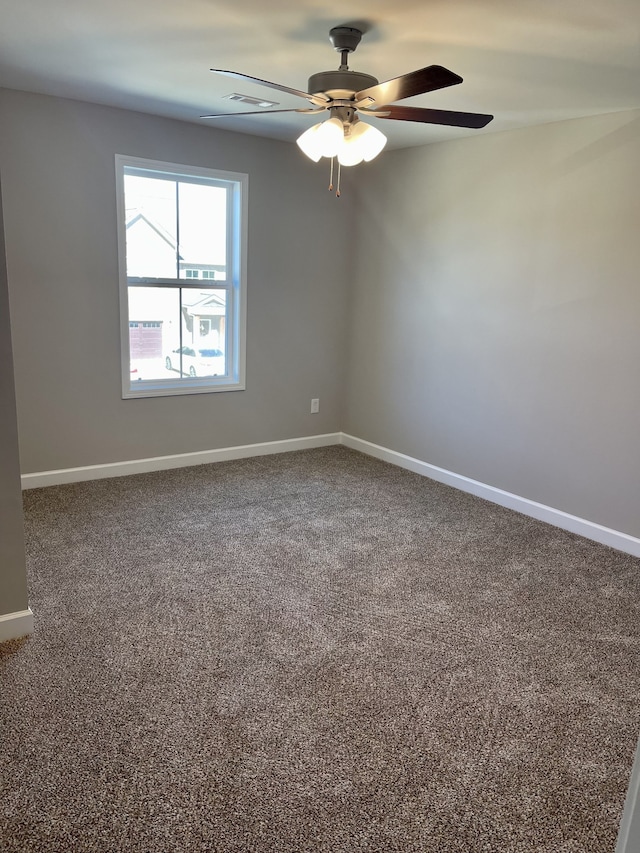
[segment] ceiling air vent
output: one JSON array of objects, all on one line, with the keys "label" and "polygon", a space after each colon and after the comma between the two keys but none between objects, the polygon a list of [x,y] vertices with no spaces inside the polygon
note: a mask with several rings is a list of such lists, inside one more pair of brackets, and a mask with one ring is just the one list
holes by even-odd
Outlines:
[{"label": "ceiling air vent", "polygon": [[278,102],[275,102],[267,100],[259,99],[249,96],[237,93],[232,93],[223,97],[225,99],[263,108],[269,108],[278,105]]}]

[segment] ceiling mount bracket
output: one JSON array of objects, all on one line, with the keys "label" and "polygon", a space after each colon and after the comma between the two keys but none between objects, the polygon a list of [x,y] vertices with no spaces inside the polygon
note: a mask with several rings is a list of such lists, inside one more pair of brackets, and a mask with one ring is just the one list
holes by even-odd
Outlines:
[{"label": "ceiling mount bracket", "polygon": [[341,61],[340,70],[347,70],[348,66],[347,62],[349,53],[354,52],[359,44],[362,37],[362,32],[356,28],[343,26],[331,28],[329,35],[330,40],[335,50],[341,54]]}]

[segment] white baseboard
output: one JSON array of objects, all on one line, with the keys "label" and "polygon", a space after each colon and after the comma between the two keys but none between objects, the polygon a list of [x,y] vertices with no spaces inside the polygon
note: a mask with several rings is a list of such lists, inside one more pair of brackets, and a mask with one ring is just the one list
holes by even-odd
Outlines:
[{"label": "white baseboard", "polygon": [[26,474],[22,475],[22,488],[26,489],[149,472],[320,447],[340,444],[385,461],[563,529],[640,558],[640,539],[458,474],[409,456],[341,432],[327,434],[158,457]]},{"label": "white baseboard", "polygon": [[348,447],[461,490],[536,519],[606,545],[640,558],[640,539],[497,488],[372,443],[343,433],[341,443]]},{"label": "white baseboard", "polygon": [[341,432],[246,445],[135,460],[24,474],[21,478],[23,490],[34,488],[143,473],[212,463],[256,456],[266,455],[333,445],[341,443]]},{"label": "white baseboard", "polygon": [[0,615],[0,643],[25,636],[32,633],[34,629],[34,624],[33,613],[28,607],[26,610],[17,612]]}]

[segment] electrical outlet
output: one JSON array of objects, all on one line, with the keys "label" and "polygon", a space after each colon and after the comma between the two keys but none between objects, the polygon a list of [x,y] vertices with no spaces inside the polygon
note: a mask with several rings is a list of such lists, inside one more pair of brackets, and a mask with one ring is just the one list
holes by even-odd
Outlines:
[{"label": "electrical outlet", "polygon": [[319,402],[320,404],[319,398],[312,398],[311,401],[310,413],[318,413],[319,411]]}]

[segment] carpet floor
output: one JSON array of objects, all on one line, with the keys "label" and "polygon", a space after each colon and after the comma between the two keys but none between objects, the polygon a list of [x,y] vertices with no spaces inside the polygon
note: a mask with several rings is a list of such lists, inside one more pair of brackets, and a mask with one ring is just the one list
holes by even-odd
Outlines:
[{"label": "carpet floor", "polygon": [[24,494],[30,599],[36,626],[33,636],[0,645],[0,849],[5,853],[191,853],[419,853],[613,853],[640,723],[640,560],[507,510],[340,446],[30,491]]}]

